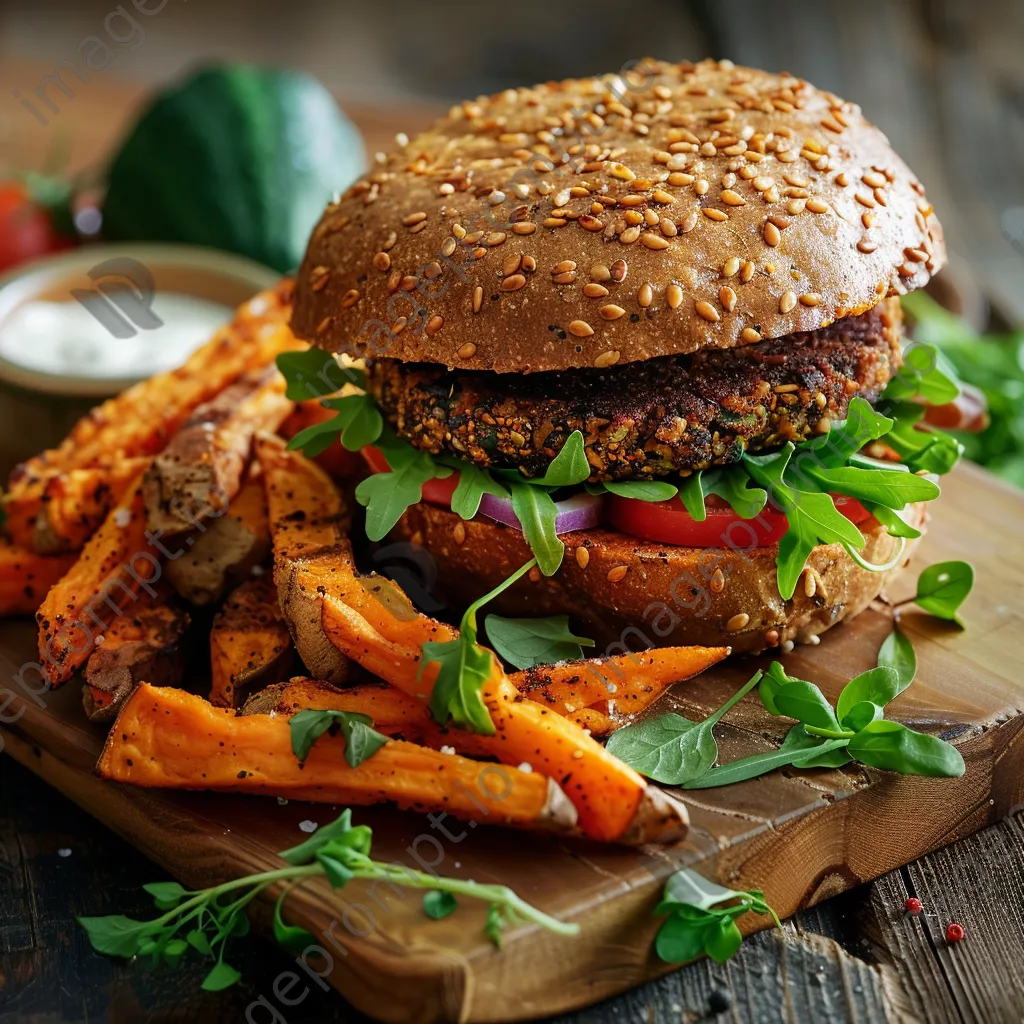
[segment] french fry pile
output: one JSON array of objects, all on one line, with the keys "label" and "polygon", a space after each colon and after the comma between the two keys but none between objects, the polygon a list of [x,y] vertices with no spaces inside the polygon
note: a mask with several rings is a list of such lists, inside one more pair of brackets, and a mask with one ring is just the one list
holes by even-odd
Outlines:
[{"label": "french fry pile", "polygon": [[[312,461],[286,447],[286,439],[326,414],[317,402],[293,403],[273,362],[278,354],[306,347],[289,330],[291,284],[284,282],[241,307],[235,318],[179,370],[150,378],[97,408],[60,445],[18,468],[3,499],[6,516],[0,550],[0,615],[36,614],[40,665],[55,688],[80,675],[86,714],[94,721],[114,722],[97,768],[108,779],[142,786],[246,792],[330,803],[370,804],[375,802],[623,843],[666,841],[680,837],[687,824],[685,807],[608,753],[598,739],[658,699],[672,683],[695,675],[727,655],[724,648],[672,648],[505,673],[496,657],[481,694],[496,730],[490,735],[441,726],[428,706],[439,663],[421,664],[423,643],[453,640],[458,630],[418,612],[395,583],[356,569],[342,490],[360,465],[337,444]],[[354,768],[346,761],[342,737],[315,744],[304,763],[293,752],[288,719],[308,709],[363,713],[389,741]],[[207,700],[183,676],[181,645],[196,640],[192,617],[203,607],[214,611],[208,637],[210,686]]]}]

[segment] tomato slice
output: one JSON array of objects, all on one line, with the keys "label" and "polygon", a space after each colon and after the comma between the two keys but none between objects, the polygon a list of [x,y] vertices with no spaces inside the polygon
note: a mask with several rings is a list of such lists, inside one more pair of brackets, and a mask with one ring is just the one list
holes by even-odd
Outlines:
[{"label": "tomato slice", "polygon": [[[694,521],[678,496],[666,502],[650,502],[610,495],[607,507],[608,520],[617,530],[646,540],[686,547],[733,547],[743,549],[775,545],[790,527],[785,515],[766,506],[759,516],[750,520],[743,519],[722,499],[712,494],[706,501],[707,516],[704,521]],[[870,513],[855,499],[844,496],[834,496],[837,510],[857,525],[870,518]]]},{"label": "tomato slice", "polygon": [[[445,507],[450,509],[453,494],[459,480],[459,474],[456,470],[450,476],[442,479],[434,478],[424,483],[422,490],[423,500]],[[382,452],[374,446],[370,445],[364,447],[361,451],[370,469],[376,473],[391,472],[390,468]]]}]

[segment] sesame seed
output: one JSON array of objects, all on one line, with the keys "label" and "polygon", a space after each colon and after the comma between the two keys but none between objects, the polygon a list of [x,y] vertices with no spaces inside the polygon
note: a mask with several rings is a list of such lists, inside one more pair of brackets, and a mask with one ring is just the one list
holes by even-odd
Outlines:
[{"label": "sesame seed", "polygon": [[467,359],[471,358],[476,354],[477,346],[471,342],[467,342],[458,349],[457,354],[461,359]]},{"label": "sesame seed", "polygon": [[564,273],[553,275],[552,280],[555,285],[562,285],[571,284],[575,282],[577,276],[575,272],[570,271]]},{"label": "sesame seed", "polygon": [[519,290],[525,286],[527,282],[525,276],[517,273],[505,278],[500,285],[500,290],[506,292]]},{"label": "sesame seed", "polygon": [[746,200],[732,189],[726,189],[722,190],[721,197],[722,201],[728,205],[737,206],[746,205]]},{"label": "sesame seed", "polygon": [[768,246],[775,247],[779,245],[781,241],[781,234],[777,226],[769,220],[764,224],[763,235],[765,241]]},{"label": "sesame seed", "polygon": [[747,327],[741,332],[740,338],[746,343],[755,343],[761,341],[761,334],[753,328]]},{"label": "sesame seed", "polygon": [[668,304],[671,309],[677,309],[683,300],[683,290],[676,284],[670,284],[666,290],[666,299]]},{"label": "sesame seed", "polygon": [[694,191],[701,196],[705,195],[709,189],[709,182],[705,179],[698,179],[694,184]]},{"label": "sesame seed", "polygon": [[[474,288],[472,305],[474,313],[479,313],[482,305],[483,293],[483,287],[478,285]],[[475,346],[473,346],[474,350],[475,352]]]},{"label": "sesame seed", "polygon": [[458,545],[463,545],[466,539],[466,529],[463,521],[458,521],[453,528],[453,538]]},{"label": "sesame seed", "polygon": [[609,295],[609,290],[601,284],[590,282],[585,285],[583,291],[586,296],[592,298],[600,298]]},{"label": "sesame seed", "polygon": [[724,590],[725,582],[725,578],[721,568],[716,568],[709,582],[709,587],[713,593],[720,593]]},{"label": "sesame seed", "polygon": [[734,310],[736,304],[737,296],[731,287],[722,287],[719,291],[719,299],[723,307],[730,312]]},{"label": "sesame seed", "polygon": [[600,354],[595,358],[594,363],[595,367],[604,368],[614,365],[619,361],[620,356],[620,352],[616,350],[610,350]]},{"label": "sesame seed", "polygon": [[595,281],[605,281],[611,279],[611,272],[607,266],[600,264],[594,264],[589,271],[590,277]]},{"label": "sesame seed", "polygon": [[522,260],[522,256],[517,254],[507,258],[503,265],[502,271],[503,276],[507,277],[519,270]]},{"label": "sesame seed", "polygon": [[620,163],[612,163],[609,168],[609,173],[616,178],[627,181],[631,181],[635,179],[636,175],[631,169]]},{"label": "sesame seed", "polygon": [[587,337],[594,334],[594,330],[587,322],[580,320],[575,320],[569,323],[568,328],[570,333],[578,337]]},{"label": "sesame seed", "polygon": [[418,211],[406,216],[402,221],[403,226],[410,227],[414,226],[426,220],[428,215],[423,211]]},{"label": "sesame seed", "polygon": [[515,234],[525,236],[533,234],[536,230],[536,225],[531,222],[518,222],[512,225],[512,229]]},{"label": "sesame seed", "polygon": [[680,225],[680,231],[685,234],[693,230],[698,222],[698,214],[696,210],[694,210],[684,218]]},{"label": "sesame seed", "polygon": [[876,204],[872,196],[862,193],[856,193],[855,196],[856,201],[867,208],[874,208]]},{"label": "sesame seed", "polygon": [[723,266],[722,275],[727,278],[731,277],[738,273],[740,266],[740,260],[736,257],[729,257]]},{"label": "sesame seed", "polygon": [[858,242],[856,247],[861,253],[868,254],[873,253],[878,247],[876,243],[867,239],[863,239]]},{"label": "sesame seed", "polygon": [[641,231],[639,226],[633,226],[625,229],[619,236],[619,241],[625,244],[633,244],[639,239]]},{"label": "sesame seed", "polygon": [[786,291],[780,298],[779,305],[779,310],[781,314],[787,314],[795,308],[797,302],[797,298],[794,292],[790,291]]},{"label": "sesame seed", "polygon": [[746,613],[738,613],[730,618],[726,624],[726,630],[732,632],[741,630],[747,626],[750,620],[750,616]]},{"label": "sesame seed", "polygon": [[656,189],[652,194],[652,200],[660,204],[667,205],[674,202],[674,197],[669,193],[661,189]]},{"label": "sesame seed", "polygon": [[605,227],[604,223],[597,217],[590,215],[584,215],[579,218],[578,222],[585,230],[592,231],[600,231]]},{"label": "sesame seed", "polygon": [[872,213],[866,211],[862,215],[861,219],[863,225],[866,229],[870,229],[874,224],[874,217]]},{"label": "sesame seed", "polygon": [[553,205],[556,207],[561,207],[566,205],[569,201],[570,195],[568,190],[562,190],[553,197]]},{"label": "sesame seed", "polygon": [[653,288],[649,283],[645,283],[640,287],[638,294],[638,302],[641,307],[647,308],[653,303]]},{"label": "sesame seed", "polygon": [[609,570],[606,576],[607,581],[613,583],[621,581],[626,575],[628,571],[628,567],[624,565],[619,565]]},{"label": "sesame seed", "polygon": [[710,219],[717,222],[722,222],[728,220],[729,216],[726,212],[713,208],[703,208],[703,214]]},{"label": "sesame seed", "polygon": [[652,250],[661,250],[666,248],[671,244],[668,240],[662,236],[651,232],[644,232],[640,238],[643,245]]},{"label": "sesame seed", "polygon": [[669,183],[674,186],[684,186],[692,184],[695,180],[695,176],[681,171],[676,170],[670,173],[669,178]]},{"label": "sesame seed", "polygon": [[759,192],[763,192],[771,188],[774,184],[774,180],[769,176],[758,176],[753,178],[752,183],[753,187]]},{"label": "sesame seed", "polygon": [[627,277],[628,266],[625,260],[617,259],[611,264],[610,271],[610,276],[613,281],[621,283]]},{"label": "sesame seed", "polygon": [[789,200],[786,205],[787,212],[792,215],[797,215],[803,212],[805,207],[806,201],[802,199],[795,198]]},{"label": "sesame seed", "polygon": [[575,557],[578,564],[581,569],[586,569],[590,559],[589,550],[583,546],[576,547]]},{"label": "sesame seed", "polygon": [[615,320],[624,315],[626,311],[620,306],[613,304],[608,304],[601,307],[599,311],[602,318],[606,320]]},{"label": "sesame seed", "polygon": [[507,236],[505,232],[493,232],[488,234],[485,240],[485,245],[492,247],[503,244],[506,240]]},{"label": "sesame seed", "polygon": [[553,228],[558,228],[564,226],[568,222],[564,219],[555,217],[548,217],[542,222],[544,227]]},{"label": "sesame seed", "polygon": [[751,261],[743,261],[741,265],[740,274],[740,281],[747,284],[752,278],[755,271],[755,264]]},{"label": "sesame seed", "polygon": [[573,271],[577,268],[576,262],[572,260],[564,260],[553,266],[551,272],[552,276]]},{"label": "sesame seed", "polygon": [[817,588],[817,578],[815,573],[809,567],[803,572],[804,592],[806,597],[811,598],[815,595]]},{"label": "sesame seed", "polygon": [[802,305],[809,307],[819,306],[822,301],[822,296],[818,293],[806,293],[801,295],[799,300]]},{"label": "sesame seed", "polygon": [[440,330],[444,323],[444,319],[441,315],[437,314],[430,319],[425,329],[428,336],[432,336]]},{"label": "sesame seed", "polygon": [[358,289],[351,289],[346,292],[341,301],[341,308],[349,308],[357,302],[360,296]]},{"label": "sesame seed", "polygon": [[702,318],[710,322],[719,322],[721,318],[716,308],[710,303],[704,300],[699,300],[695,302],[695,310]]}]

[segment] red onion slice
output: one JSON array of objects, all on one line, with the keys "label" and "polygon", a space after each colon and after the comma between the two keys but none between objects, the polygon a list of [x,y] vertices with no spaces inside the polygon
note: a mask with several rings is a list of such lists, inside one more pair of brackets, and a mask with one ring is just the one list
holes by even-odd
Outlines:
[{"label": "red onion slice", "polygon": [[[562,534],[595,527],[600,523],[603,500],[602,496],[582,492],[570,498],[556,503],[556,511],[555,534]],[[482,498],[479,511],[493,520],[521,531],[522,527],[513,510],[511,499],[498,497],[485,493]]]}]

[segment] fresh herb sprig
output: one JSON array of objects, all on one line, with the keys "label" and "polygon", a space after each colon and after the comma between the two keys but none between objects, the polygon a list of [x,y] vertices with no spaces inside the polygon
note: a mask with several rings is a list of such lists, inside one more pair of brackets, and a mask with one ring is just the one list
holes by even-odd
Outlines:
[{"label": "fresh herb sprig", "polygon": [[770,916],[776,927],[782,928],[776,912],[766,903],[761,890],[735,891],[712,883],[693,870],[685,869],[675,873],[667,881],[662,899],[655,910],[656,915],[668,915],[657,933],[655,949],[664,962],[675,963],[692,961],[704,953],[720,964],[733,956],[741,945],[742,935],[736,923],[737,919],[750,912]]},{"label": "fresh herb sprig", "polygon": [[299,953],[317,941],[306,929],[285,923],[281,912],[290,891],[314,877],[326,877],[333,889],[340,889],[354,879],[383,880],[409,888],[426,890],[424,913],[436,920],[455,911],[459,895],[489,903],[486,932],[498,946],[503,926],[531,922],[561,935],[573,936],[579,933],[579,925],[560,921],[529,905],[507,887],[441,877],[434,874],[376,861],[371,858],[372,830],[366,825],[353,826],[348,808],[334,822],[321,828],[303,844],[280,853],[286,866],[201,890],[187,890],[175,881],[154,883],[144,887],[162,914],[151,921],[138,921],[119,915],[78,919],[96,952],[123,958],[149,957],[153,965],[175,966],[190,949],[214,961],[201,986],[206,991],[219,991],[237,983],[241,974],[224,959],[227,941],[250,930],[246,907],[269,887],[282,886],[273,914],[274,939],[290,952]]},{"label": "fresh herb sprig", "polygon": [[430,705],[435,721],[446,726],[450,720],[457,727],[487,735],[494,734],[495,728],[489,711],[482,697],[482,689],[495,667],[494,654],[477,643],[477,614],[482,606],[498,596],[535,566],[536,560],[532,559],[497,587],[474,602],[467,608],[462,618],[458,637],[450,641],[430,641],[423,644],[420,676],[428,664],[438,662],[439,668],[432,692]]},{"label": "fresh herb sprig", "polygon": [[925,569],[919,576],[915,595],[895,605],[897,612],[905,604],[916,603],[919,607],[941,619],[953,622],[964,629],[964,623],[958,610],[974,586],[974,570],[972,564],[962,561],[949,561],[935,564]]}]

